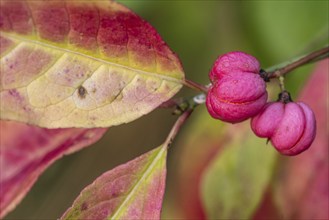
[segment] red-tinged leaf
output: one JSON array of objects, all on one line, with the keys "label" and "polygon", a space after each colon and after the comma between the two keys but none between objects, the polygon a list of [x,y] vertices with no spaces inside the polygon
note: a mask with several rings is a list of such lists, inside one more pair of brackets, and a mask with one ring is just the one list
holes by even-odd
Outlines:
[{"label": "red-tinged leaf", "polygon": [[1,44],[0,55],[1,59],[0,86],[0,109],[2,119],[15,120],[49,128],[70,127],[107,127],[129,122],[150,112],[163,102],[172,97],[181,87],[184,80],[184,75],[180,61],[164,42],[154,28],[134,13],[122,5],[110,0],[82,1],[61,0],[45,1],[22,0],[20,1],[0,1],[0,40]]},{"label": "red-tinged leaf", "polygon": [[16,206],[20,202],[36,181],[43,171],[55,161],[64,155],[72,153],[95,142],[102,137],[106,129],[47,129],[25,125],[21,123],[5,121],[0,121],[0,197],[0,217],[4,216]]},{"label": "red-tinged leaf", "polygon": [[93,183],[85,188],[73,203],[72,207],[67,210],[61,219],[120,219],[160,219],[160,214],[162,206],[162,201],[165,188],[166,170],[167,145],[163,145],[153,150],[111,170],[98,177]]},{"label": "red-tinged leaf", "polygon": [[317,64],[313,74],[308,81],[300,95],[299,100],[308,104],[314,111],[317,123],[317,130],[316,137],[311,147],[304,153],[293,158],[286,159],[282,159],[280,173],[279,171],[280,180],[275,185],[275,196],[281,215],[286,219],[329,219],[329,184],[328,133],[328,91],[329,59],[326,59]]}]

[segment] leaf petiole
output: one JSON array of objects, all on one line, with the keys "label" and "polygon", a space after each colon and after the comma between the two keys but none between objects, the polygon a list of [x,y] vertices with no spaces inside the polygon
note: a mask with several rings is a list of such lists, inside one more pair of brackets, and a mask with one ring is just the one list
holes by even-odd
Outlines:
[{"label": "leaf petiole", "polygon": [[197,91],[200,91],[206,93],[208,92],[208,90],[207,86],[203,85],[193,81],[186,79],[183,81],[183,85],[187,86],[188,87]]}]

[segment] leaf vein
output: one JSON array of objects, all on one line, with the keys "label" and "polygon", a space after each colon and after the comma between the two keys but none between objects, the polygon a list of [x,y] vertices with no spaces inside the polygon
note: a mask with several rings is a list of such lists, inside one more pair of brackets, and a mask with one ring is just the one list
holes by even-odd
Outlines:
[{"label": "leaf vein", "polygon": [[13,51],[24,42],[19,42],[19,43],[8,49],[6,52],[2,53],[1,52],[1,56],[0,60],[4,59],[5,57]]},{"label": "leaf vein", "polygon": [[29,13],[30,14],[30,18],[32,22],[33,26],[33,33],[37,33],[36,28],[36,23],[33,17],[32,11],[31,8],[29,1],[26,1],[26,5]]},{"label": "leaf vein", "polygon": [[184,79],[180,79],[173,77],[146,71],[142,70],[116,63],[110,61],[95,57],[76,51],[59,47],[55,45],[47,44],[46,42],[36,41],[38,40],[29,39],[21,37],[8,33],[0,32],[2,35],[6,36],[15,40],[22,41],[29,43],[34,44],[53,49],[59,51],[66,52],[70,54],[74,54],[80,56],[96,61],[107,64],[107,65],[114,66],[124,69],[125,69],[138,73],[138,74],[150,76],[162,79],[168,81],[174,82],[179,84],[183,84]]},{"label": "leaf vein", "polygon": [[141,176],[133,187],[128,194],[128,195],[118,207],[117,209],[109,219],[116,219],[120,218],[120,214],[122,213],[124,209],[126,204],[133,199],[132,197],[133,195],[137,190],[142,183],[143,185],[143,180],[147,180],[145,179],[150,175],[151,175],[152,170],[157,166],[157,164],[167,149],[165,146],[161,145],[159,151],[150,164],[146,169],[143,175],[141,175]]}]

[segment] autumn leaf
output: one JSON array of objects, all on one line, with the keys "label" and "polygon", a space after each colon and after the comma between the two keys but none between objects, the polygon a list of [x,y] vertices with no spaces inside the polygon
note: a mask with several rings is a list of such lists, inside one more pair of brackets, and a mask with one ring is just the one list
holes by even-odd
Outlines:
[{"label": "autumn leaf", "polygon": [[55,161],[64,155],[72,153],[92,144],[102,137],[106,130],[101,128],[95,129],[48,129],[31,126],[21,123],[5,121],[0,121],[0,182],[0,218],[4,216],[16,206],[23,198],[46,168],[50,166]]},{"label": "autumn leaf", "polygon": [[184,79],[184,75],[180,61],[164,42],[154,28],[134,13],[125,7],[113,1],[27,1],[1,1],[0,13],[1,71],[0,84],[1,112],[1,119],[14,120],[49,128],[80,127],[107,127],[129,122],[151,111],[178,92]]},{"label": "autumn leaf", "polygon": [[68,209],[60,219],[153,219],[160,219],[163,197],[165,188],[166,170],[166,161],[168,148],[184,123],[193,111],[193,109],[188,109],[177,119],[164,143],[157,148],[127,163],[117,167],[105,173],[98,178],[90,185],[83,190],[74,202],[71,208]]},{"label": "autumn leaf", "polygon": [[147,219],[160,219],[160,215],[162,206],[162,201],[165,189],[166,167],[167,145],[165,144],[157,148],[109,171],[100,176],[90,185],[85,188],[73,203],[72,207],[67,210],[61,219]]}]

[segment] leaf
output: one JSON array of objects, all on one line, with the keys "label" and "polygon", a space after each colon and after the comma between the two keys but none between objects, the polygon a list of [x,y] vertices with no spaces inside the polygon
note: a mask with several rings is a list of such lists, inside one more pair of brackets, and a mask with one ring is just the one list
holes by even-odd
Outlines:
[{"label": "leaf", "polygon": [[208,219],[247,219],[251,217],[260,202],[272,176],[273,169],[275,164],[276,154],[275,150],[269,145],[266,146],[266,140],[256,137],[251,131],[249,123],[241,123],[237,125],[231,126],[227,132],[228,135],[225,147],[212,161],[204,172],[202,184],[202,196]]},{"label": "leaf", "polygon": [[49,128],[70,127],[107,127],[129,122],[150,112],[163,102],[172,97],[181,87],[184,79],[184,75],[180,61],[164,42],[154,28],[131,11],[125,7],[112,1],[1,1],[0,13],[1,71],[1,85],[0,89],[1,107],[1,118],[19,121]]},{"label": "leaf", "polygon": [[0,182],[0,218],[4,216],[16,206],[24,197],[45,169],[51,165],[55,161],[64,155],[72,153],[92,144],[102,137],[107,129],[47,129],[30,126],[21,123],[5,121],[0,121]]},{"label": "leaf", "polygon": [[329,195],[329,191],[328,187],[329,183],[328,175],[329,171],[328,146],[328,80],[329,58],[318,63],[314,71],[300,95],[299,100],[309,105],[314,112],[317,123],[317,131],[315,140],[309,149],[299,156],[286,160],[282,159],[280,169],[277,175],[280,176],[280,181],[276,181],[274,185],[274,196],[282,216],[287,219],[328,219]]},{"label": "leaf", "polygon": [[90,185],[85,188],[73,203],[72,207],[65,212],[61,219],[160,219],[160,214],[162,205],[162,201],[165,188],[166,168],[167,145],[165,144],[157,148],[109,171],[103,174],[99,177]]}]

